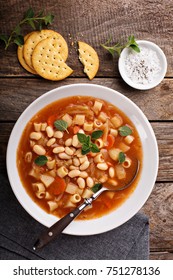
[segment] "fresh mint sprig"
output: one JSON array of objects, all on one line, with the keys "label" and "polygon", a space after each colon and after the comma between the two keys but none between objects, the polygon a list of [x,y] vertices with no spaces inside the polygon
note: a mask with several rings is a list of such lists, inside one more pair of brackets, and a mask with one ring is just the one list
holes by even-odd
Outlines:
[{"label": "fresh mint sprig", "polygon": [[105,44],[101,44],[101,46],[112,54],[113,57],[115,53],[117,53],[119,57],[121,53],[121,52],[124,48],[128,48],[129,47],[133,49],[135,51],[139,53],[140,51],[140,49],[135,39],[134,35],[132,35],[128,37],[128,42],[123,45],[122,45],[119,43],[116,44],[112,46],[108,46],[110,43],[112,39],[111,37]]},{"label": "fresh mint sprig", "polygon": [[24,44],[24,38],[22,34],[22,27],[25,25],[30,25],[35,31],[36,29],[40,30],[44,27],[42,26],[48,26],[46,25],[51,24],[54,18],[55,17],[51,14],[44,15],[44,10],[42,10],[37,14],[36,15],[31,7],[25,12],[23,19],[16,25],[14,29],[11,33],[10,35],[2,34],[0,34],[0,40],[2,40],[5,44],[5,50],[12,44],[14,43],[18,45],[19,46]]},{"label": "fresh mint sprig", "polygon": [[91,139],[94,139],[95,140],[102,136],[103,132],[104,131],[99,130],[98,131],[94,131],[91,135],[91,137],[86,135],[86,134],[81,133],[77,133],[77,136],[79,141],[82,145],[82,154],[84,155],[90,152],[91,151],[92,153],[96,153],[100,152],[100,150],[96,144],[91,141]]}]

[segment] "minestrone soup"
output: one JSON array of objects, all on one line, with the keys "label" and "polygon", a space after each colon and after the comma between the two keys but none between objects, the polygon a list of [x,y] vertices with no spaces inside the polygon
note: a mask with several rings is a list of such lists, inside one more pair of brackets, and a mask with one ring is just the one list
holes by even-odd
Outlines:
[{"label": "minestrone soup", "polygon": [[[81,204],[84,198],[89,198],[95,192],[98,185],[104,185],[110,188],[115,189],[125,185],[131,180],[135,173],[137,160],[142,163],[142,148],[140,139],[136,129],[133,124],[124,113],[110,103],[93,97],[75,96],[59,100],[50,104],[37,113],[27,124],[21,137],[17,152],[17,164],[20,177],[23,185],[27,192],[36,203],[47,212],[55,215],[59,217],[63,216],[80,204]],[[134,191],[141,172],[131,186],[127,189],[122,191],[116,192],[109,191],[102,194],[79,215],[78,219],[89,219],[99,217],[106,214],[122,204],[130,195]]]}]

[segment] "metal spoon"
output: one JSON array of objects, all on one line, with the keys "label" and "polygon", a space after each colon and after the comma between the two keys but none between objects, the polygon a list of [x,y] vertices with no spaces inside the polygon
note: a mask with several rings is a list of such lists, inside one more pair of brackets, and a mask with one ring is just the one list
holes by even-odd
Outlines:
[{"label": "metal spoon", "polygon": [[72,211],[66,215],[40,235],[40,236],[36,242],[33,247],[33,251],[34,250],[40,249],[46,245],[56,237],[73,221],[87,206],[92,204],[93,200],[95,200],[99,195],[105,191],[115,191],[115,192],[124,190],[128,188],[133,183],[137,176],[139,169],[140,162],[137,160],[137,165],[135,173],[133,177],[128,184],[125,185],[117,189],[108,189],[107,187],[103,186],[95,193],[89,198],[85,198],[83,203]]}]

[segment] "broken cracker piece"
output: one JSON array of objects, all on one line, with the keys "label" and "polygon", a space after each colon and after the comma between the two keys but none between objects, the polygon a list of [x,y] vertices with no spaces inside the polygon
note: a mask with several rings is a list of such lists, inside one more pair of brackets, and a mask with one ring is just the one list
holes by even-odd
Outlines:
[{"label": "broken cracker piece", "polygon": [[83,42],[79,41],[78,40],[79,52],[79,58],[81,62],[84,66],[84,72],[86,73],[90,80],[92,80],[95,76],[96,75],[99,68],[99,58],[96,51],[89,45]]}]

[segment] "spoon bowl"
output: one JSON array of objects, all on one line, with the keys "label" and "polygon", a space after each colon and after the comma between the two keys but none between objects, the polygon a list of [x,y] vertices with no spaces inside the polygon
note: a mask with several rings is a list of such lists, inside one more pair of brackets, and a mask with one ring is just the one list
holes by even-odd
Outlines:
[{"label": "spoon bowl", "polygon": [[136,160],[136,167],[135,172],[132,178],[129,182],[129,183],[125,185],[115,189],[106,187],[101,184],[98,184],[98,190],[89,198],[85,198],[83,203],[72,211],[66,215],[53,225],[44,232],[43,233],[36,242],[33,248],[33,250],[35,250],[40,249],[46,245],[56,237],[73,221],[87,206],[92,204],[92,202],[100,196],[100,194],[106,191],[112,191],[116,192],[124,190],[130,187],[131,185],[135,180],[139,171],[140,164],[139,160]]}]

